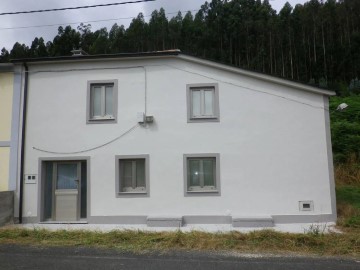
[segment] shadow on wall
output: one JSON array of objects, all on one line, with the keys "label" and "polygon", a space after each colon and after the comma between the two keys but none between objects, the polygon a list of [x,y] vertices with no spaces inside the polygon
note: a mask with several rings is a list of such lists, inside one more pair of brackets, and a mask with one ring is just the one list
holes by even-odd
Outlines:
[{"label": "shadow on wall", "polygon": [[6,224],[13,223],[14,219],[13,217],[14,209],[14,192],[12,191],[3,191],[5,192],[0,192],[0,226],[2,226]]}]

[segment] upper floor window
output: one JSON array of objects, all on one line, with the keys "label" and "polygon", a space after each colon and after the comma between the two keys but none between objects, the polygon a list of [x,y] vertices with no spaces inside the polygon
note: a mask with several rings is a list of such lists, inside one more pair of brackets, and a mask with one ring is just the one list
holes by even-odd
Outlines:
[{"label": "upper floor window", "polygon": [[192,84],[187,86],[187,106],[188,122],[198,122],[219,121],[219,103],[218,84]]},{"label": "upper floor window", "polygon": [[87,123],[98,123],[111,122],[116,123],[117,119],[117,95],[118,87],[117,80],[112,80],[108,81],[88,81],[87,119]]}]

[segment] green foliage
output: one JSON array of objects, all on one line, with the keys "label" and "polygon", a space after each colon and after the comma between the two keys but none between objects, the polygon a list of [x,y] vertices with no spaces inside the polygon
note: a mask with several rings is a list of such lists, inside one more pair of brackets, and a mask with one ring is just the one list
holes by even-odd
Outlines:
[{"label": "green foliage", "polygon": [[360,64],[360,15],[360,1],[350,0],[337,1],[333,0],[322,1],[312,0],[302,5],[298,4],[293,7],[287,2],[278,14],[271,6],[269,1],[251,0],[213,0],[204,3],[195,15],[188,11],[183,17],[180,12],[172,18],[168,18],[164,9],[153,11],[147,23],[142,12],[133,20],[128,28],[114,24],[109,31],[104,27],[92,33],[90,24],[80,24],[75,30],[69,26],[59,27],[57,35],[45,45],[41,38],[35,38],[30,48],[23,44],[15,44],[9,55],[3,50],[0,61],[6,61],[10,58],[16,58],[69,55],[71,50],[81,48],[91,54],[150,51],[164,50],[178,48],[186,53],[266,73],[333,89],[343,96],[353,93],[360,93],[359,84]]},{"label": "green foliage", "polygon": [[339,207],[338,211],[340,215],[340,219],[341,225],[347,227],[356,228],[360,228],[360,186],[348,186],[340,186],[336,188],[336,192],[337,200],[338,205],[343,207]]},{"label": "green foliage", "polygon": [[360,187],[348,186],[337,187],[337,199],[339,203],[346,203],[350,204],[355,207],[360,209]]},{"label": "green foliage", "polygon": [[[346,97],[332,97],[330,100],[331,131],[333,147],[334,159],[335,163],[345,162],[347,158],[352,154],[354,154],[358,157],[360,157],[360,96],[350,96]],[[339,111],[336,110],[337,106],[342,103],[345,103],[349,105],[345,110]]]}]

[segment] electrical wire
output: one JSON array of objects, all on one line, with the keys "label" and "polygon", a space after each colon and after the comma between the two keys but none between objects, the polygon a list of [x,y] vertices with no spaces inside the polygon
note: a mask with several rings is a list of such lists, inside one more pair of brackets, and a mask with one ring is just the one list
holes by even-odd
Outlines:
[{"label": "electrical wire", "polygon": [[37,13],[48,12],[59,11],[72,10],[83,9],[99,7],[103,7],[120,5],[131,4],[139,3],[157,1],[155,0],[137,0],[135,1],[129,1],[117,3],[100,4],[94,5],[82,6],[74,7],[60,8],[52,9],[34,10],[28,11],[10,12],[0,13],[0,16],[7,15],[13,15],[24,14]]},{"label": "electrical wire", "polygon": [[126,135],[130,133],[140,126],[138,123],[120,135],[113,139],[103,144],[90,148],[82,150],[70,152],[63,152],[47,150],[35,147],[33,147],[33,149],[41,152],[52,154],[78,154],[87,152],[98,149],[105,146],[110,144],[118,140]]},{"label": "electrical wire", "polygon": [[[144,68],[145,84],[145,115],[147,108],[147,71],[146,67],[167,67],[179,70],[185,72],[203,77],[220,82],[244,89],[261,93],[294,102],[314,108],[329,111],[329,109],[324,107],[320,106],[313,105],[308,103],[289,98],[283,96],[252,88],[215,78],[196,72],[190,71],[170,65],[162,64],[164,65],[154,65],[134,66],[122,67],[100,68],[74,69],[52,70],[47,70],[29,71],[26,72],[30,73],[43,73],[68,72],[81,71],[98,70],[121,69],[140,68]],[[117,137],[103,144],[90,148],[82,150],[70,152],[62,152],[47,150],[35,147],[32,149],[42,152],[52,154],[78,154],[95,150],[110,144],[118,140],[131,132],[140,126],[138,122],[137,124],[128,130]]]},{"label": "electrical wire", "polygon": [[[68,22],[53,24],[34,25],[30,26],[9,27],[5,27],[1,28],[0,26],[0,31],[3,30],[10,30],[23,29],[36,28],[49,27],[67,25],[74,25],[82,23],[90,23],[105,22],[110,21],[125,20],[137,18],[136,16],[131,16],[133,17],[125,17],[108,19],[96,20],[83,21],[75,22]],[[195,9],[197,10],[188,10],[180,11],[182,13],[188,12],[192,12],[199,11],[199,9]],[[170,12],[164,14],[168,15],[177,14],[179,11],[176,12]],[[150,17],[153,15],[149,14],[151,15],[144,15],[144,17]]]}]

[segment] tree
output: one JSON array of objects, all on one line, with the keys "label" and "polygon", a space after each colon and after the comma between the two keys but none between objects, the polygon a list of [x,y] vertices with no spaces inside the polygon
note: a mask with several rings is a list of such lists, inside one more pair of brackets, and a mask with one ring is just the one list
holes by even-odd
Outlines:
[{"label": "tree", "polygon": [[0,62],[8,62],[10,59],[10,53],[7,51],[5,47],[3,47],[1,51],[0,60]]},{"label": "tree", "polygon": [[10,53],[10,57],[13,59],[17,59],[26,58],[30,56],[29,53],[29,49],[25,44],[21,44],[17,42],[16,42],[13,47]]},{"label": "tree", "polygon": [[71,51],[74,49],[79,49],[80,47],[80,42],[81,34],[74,29],[71,28],[71,26],[66,26],[64,29],[61,25],[58,29],[58,34],[54,39],[52,43],[50,54],[53,56],[62,56],[71,55]]}]

